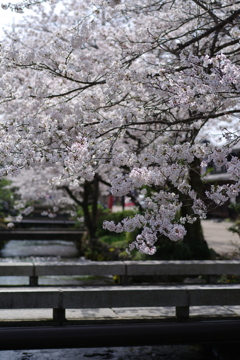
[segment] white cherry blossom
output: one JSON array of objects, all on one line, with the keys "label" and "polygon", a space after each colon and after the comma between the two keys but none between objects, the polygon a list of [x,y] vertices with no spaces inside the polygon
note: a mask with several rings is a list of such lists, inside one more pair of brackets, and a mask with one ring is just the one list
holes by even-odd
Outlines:
[{"label": "white cherry blossom", "polygon": [[[145,188],[144,206],[139,214],[118,224],[106,221],[103,227],[116,232],[139,230],[139,234],[131,247],[152,255],[155,251],[158,238],[163,235],[174,241],[182,240],[186,234],[185,225],[205,217],[208,209],[205,203],[206,197],[217,204],[222,204],[238,194],[240,182],[240,163],[238,159],[230,156],[232,146],[239,142],[240,89],[239,4],[231,0],[213,1],[177,0],[165,1],[142,0],[130,1],[80,0],[48,1],[46,6],[42,1],[26,0],[15,4],[8,3],[1,7],[21,12],[29,6],[32,11],[11,30],[6,30],[0,50],[0,154],[1,161],[0,176],[17,178],[25,172],[32,171],[32,177],[20,188],[21,198],[19,205],[20,217],[32,208],[26,208],[28,202],[50,196],[54,199],[48,212],[49,216],[53,216],[65,206],[71,206],[72,202],[64,194],[63,189],[81,194],[81,204],[83,187],[99,178],[106,184],[110,183],[112,194],[118,196],[139,194]],[[202,174],[201,163],[203,168],[211,165],[226,167],[230,183],[222,186],[213,186],[204,194],[199,190]],[[26,191],[28,183],[35,181],[34,191]],[[185,216],[177,216],[185,206],[189,208]],[[214,135],[217,140],[210,142]]]}]

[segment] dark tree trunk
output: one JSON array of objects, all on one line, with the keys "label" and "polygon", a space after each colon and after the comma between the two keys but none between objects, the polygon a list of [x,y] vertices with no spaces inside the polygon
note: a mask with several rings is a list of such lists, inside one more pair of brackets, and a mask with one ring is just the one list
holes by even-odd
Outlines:
[{"label": "dark tree trunk", "polygon": [[82,238],[81,243],[79,247],[81,254],[92,260],[99,260],[103,256],[102,253],[106,252],[104,244],[98,240],[97,236],[98,222],[98,210],[99,188],[99,179],[96,175],[92,181],[85,181],[83,185],[83,190],[81,194],[82,200],[79,200],[75,194],[67,187],[64,187],[70,197],[74,200],[76,204],[82,208],[84,217],[84,224],[86,228],[87,232]]},{"label": "dark tree trunk", "polygon": [[[207,243],[204,238],[203,231],[200,220],[199,219],[192,224],[187,223],[185,227],[187,231],[187,233],[183,241],[188,247],[192,258],[195,259],[210,259],[210,250]],[[200,160],[196,157],[191,165],[189,173],[189,183],[194,191],[198,194],[199,198],[203,199],[203,186],[200,173]],[[181,214],[183,217],[187,215],[194,216],[194,213],[192,207],[193,203],[190,197],[181,195],[181,200],[183,204],[181,211]]]},{"label": "dark tree trunk", "polygon": [[84,217],[85,226],[86,226],[88,234],[87,238],[83,246],[83,251],[87,256],[93,260],[97,260],[102,250],[102,243],[98,240],[97,236],[98,214],[98,209],[99,187],[99,182],[96,176],[95,176],[93,181],[89,182],[85,180],[84,186],[82,206]]}]

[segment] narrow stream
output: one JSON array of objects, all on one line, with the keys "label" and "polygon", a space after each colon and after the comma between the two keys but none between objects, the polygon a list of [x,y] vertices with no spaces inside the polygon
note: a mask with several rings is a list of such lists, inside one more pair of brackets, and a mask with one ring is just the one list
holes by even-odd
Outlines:
[{"label": "narrow stream", "polygon": [[1,252],[1,259],[12,259],[21,258],[25,260],[29,257],[42,257],[47,260],[50,258],[58,260],[63,259],[76,259],[78,256],[78,252],[74,243],[72,242],[57,240],[52,241],[48,240],[21,240],[23,241],[16,240],[12,240],[7,243],[4,247]]},{"label": "narrow stream", "polygon": [[[103,348],[67,349],[36,350],[0,351],[0,360],[57,360],[61,359],[66,360],[82,360],[86,359],[101,360],[109,359],[116,360],[208,360],[212,360],[216,359],[212,353],[211,348],[199,345],[191,346],[185,345],[179,346],[153,346],[131,347]],[[49,262],[66,262],[70,261],[87,262],[84,258],[78,256],[78,252],[74,243],[58,240],[52,241],[36,240],[11,240],[5,245],[0,254],[0,262],[5,262],[9,263],[16,262],[42,261],[46,263]],[[45,285],[49,284],[54,285],[65,284],[77,285],[82,283],[81,279],[74,277],[69,278],[63,277],[56,279],[56,277],[46,277],[39,280],[40,285]],[[25,277],[0,277],[0,286],[7,285],[28,285],[29,278]]]},{"label": "narrow stream", "polygon": [[[84,258],[78,256],[77,248],[73,242],[58,240],[49,241],[43,240],[10,240],[0,252],[0,261],[9,263],[18,262],[42,262],[46,263],[51,262],[67,262],[69,261],[86,262]],[[39,284],[42,285],[81,285],[82,281],[77,276],[67,277],[62,276],[62,277],[47,276],[39,279]],[[0,275],[0,286],[7,285],[28,285],[29,281],[29,277],[19,277],[9,276],[1,277]]]}]

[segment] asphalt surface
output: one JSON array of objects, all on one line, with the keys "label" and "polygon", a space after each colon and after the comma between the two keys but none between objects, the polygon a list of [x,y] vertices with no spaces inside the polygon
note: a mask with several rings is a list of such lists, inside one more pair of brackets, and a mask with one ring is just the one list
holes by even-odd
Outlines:
[{"label": "asphalt surface", "polygon": [[240,238],[238,235],[231,232],[227,229],[234,223],[228,221],[210,220],[203,220],[202,225],[205,238],[210,248],[211,248],[221,255],[227,254],[232,255],[237,259],[240,258]]}]

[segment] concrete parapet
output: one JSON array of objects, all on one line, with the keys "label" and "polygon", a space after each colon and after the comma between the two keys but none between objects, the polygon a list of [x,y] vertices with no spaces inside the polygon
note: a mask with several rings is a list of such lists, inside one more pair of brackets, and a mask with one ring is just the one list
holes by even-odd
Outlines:
[{"label": "concrete parapet", "polygon": [[240,261],[236,260],[217,260],[219,261],[202,260],[196,261],[193,260],[189,261],[112,261],[98,262],[76,263],[42,263],[44,262],[14,263],[10,264],[4,263],[0,263],[0,276],[37,276],[82,275],[100,275],[98,276],[109,275],[136,276],[149,275],[205,275],[240,274]]},{"label": "concrete parapet", "polygon": [[199,306],[214,306],[219,305],[224,306],[240,305],[240,285],[224,285],[220,284],[211,286],[207,285],[198,285],[156,286],[100,286],[88,287],[66,288],[17,288],[0,289],[0,309],[53,309],[53,316],[55,321],[65,321],[65,309],[95,309],[104,308],[109,309],[120,308],[169,307],[171,306],[176,308],[176,317],[186,319],[189,315],[190,307]]},{"label": "concrete parapet", "polygon": [[34,263],[35,271],[35,276],[57,275],[55,276],[62,275],[97,275],[101,276],[108,275],[125,275],[126,272],[124,263],[120,261],[111,261],[107,262],[100,262],[78,263],[66,263],[54,264]]}]

